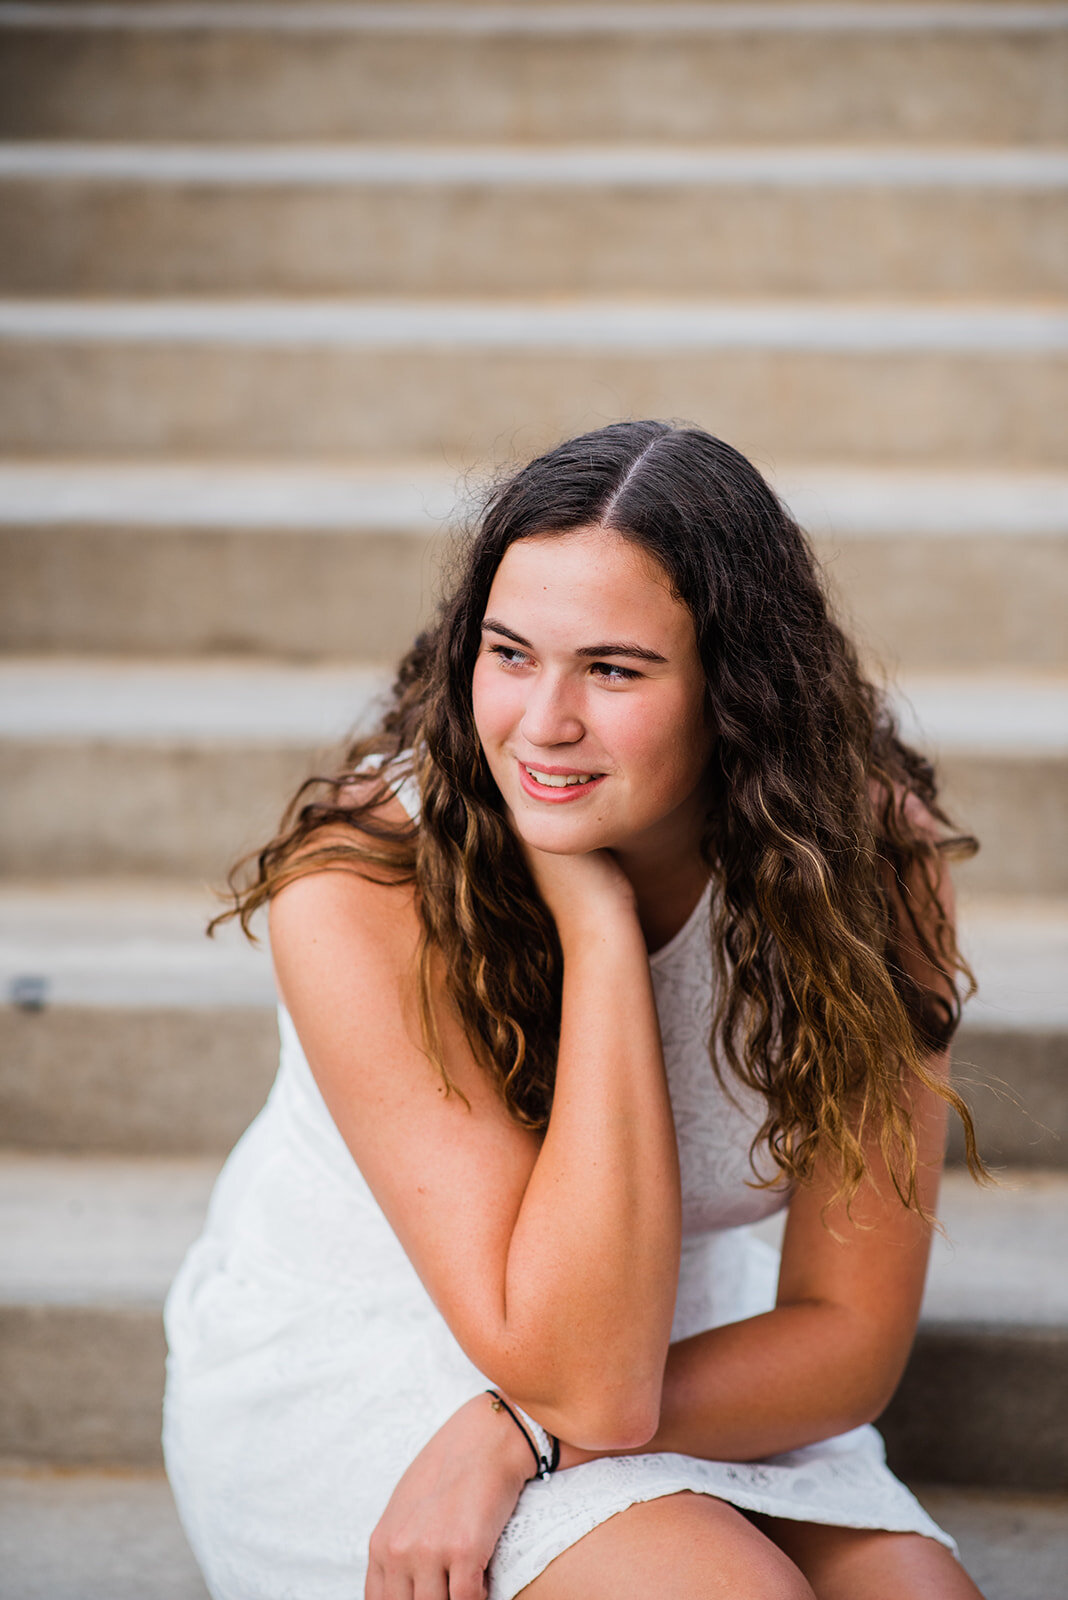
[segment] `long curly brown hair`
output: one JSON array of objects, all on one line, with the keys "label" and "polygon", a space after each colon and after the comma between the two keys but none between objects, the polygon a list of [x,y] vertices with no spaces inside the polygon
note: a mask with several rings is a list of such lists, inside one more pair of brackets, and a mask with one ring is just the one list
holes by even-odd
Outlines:
[{"label": "long curly brown hair", "polygon": [[[231,874],[231,909],[248,932],[251,914],[289,881],[310,871],[344,868],[414,886],[422,926],[419,985],[425,1048],[444,1076],[437,1007],[451,1003],[481,1064],[519,1122],[540,1129],[551,1110],[561,1001],[562,958],[554,924],[531,879],[476,736],[471,703],[472,676],[490,586],[506,549],[516,540],[600,525],[617,532],[654,556],[693,618],[714,735],[703,852],[718,891],[711,898],[711,949],[717,980],[709,1063],[729,1090],[732,1079],[759,1092],[767,1110],[752,1150],[770,1149],[779,1177],[801,1182],[829,1157],[847,1203],[867,1171],[862,1141],[873,1127],[903,1203],[917,1208],[917,1146],[908,1107],[910,1081],[934,1090],[963,1118],[969,1166],[982,1175],[968,1108],[928,1059],[946,1048],[960,1017],[959,979],[969,995],[975,987],[938,894],[939,857],[972,855],[977,842],[956,830],[940,806],[933,766],[901,738],[885,694],[862,674],[855,648],[831,615],[818,565],[800,529],[755,468],[733,448],[697,428],[641,420],[616,424],[566,442],[518,471],[491,494],[457,564],[451,596],[402,662],[389,710],[375,734],[352,744],[333,776],[309,779],[293,799],[275,839]],[[383,802],[405,752],[415,767],[422,799],[418,823],[395,822]],[[927,988],[910,977],[900,953],[908,945],[944,980]]]}]

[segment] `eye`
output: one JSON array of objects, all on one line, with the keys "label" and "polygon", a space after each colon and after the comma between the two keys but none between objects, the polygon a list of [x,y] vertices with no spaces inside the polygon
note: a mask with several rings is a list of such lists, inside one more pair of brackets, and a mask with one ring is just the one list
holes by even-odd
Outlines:
[{"label": "eye", "polygon": [[635,680],[641,677],[641,673],[632,669],[628,669],[611,662],[594,662],[589,669],[605,683],[620,683]]},{"label": "eye", "polygon": [[518,647],[503,645],[492,645],[488,647],[489,653],[498,657],[502,666],[506,668],[518,668],[528,663],[529,657]]}]

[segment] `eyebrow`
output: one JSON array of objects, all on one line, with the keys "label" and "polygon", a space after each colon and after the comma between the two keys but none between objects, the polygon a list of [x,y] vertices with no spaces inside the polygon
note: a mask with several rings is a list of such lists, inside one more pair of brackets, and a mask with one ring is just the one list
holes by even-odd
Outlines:
[{"label": "eyebrow", "polygon": [[[574,653],[582,658],[599,659],[610,656],[624,656],[656,664],[667,664],[667,658],[661,654],[633,642],[611,642],[580,648]],[[509,639],[526,649],[533,649],[528,641],[494,618],[486,617],[482,623],[483,631],[491,631]]]}]

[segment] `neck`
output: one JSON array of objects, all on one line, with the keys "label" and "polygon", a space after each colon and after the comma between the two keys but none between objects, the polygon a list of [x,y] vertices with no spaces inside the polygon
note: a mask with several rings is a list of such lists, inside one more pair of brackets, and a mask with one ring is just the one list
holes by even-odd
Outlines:
[{"label": "neck", "polygon": [[683,927],[699,901],[709,877],[708,868],[698,853],[680,855],[676,852],[669,857],[636,857],[619,851],[617,858],[634,891],[639,919],[649,951],[654,952],[670,941]]}]

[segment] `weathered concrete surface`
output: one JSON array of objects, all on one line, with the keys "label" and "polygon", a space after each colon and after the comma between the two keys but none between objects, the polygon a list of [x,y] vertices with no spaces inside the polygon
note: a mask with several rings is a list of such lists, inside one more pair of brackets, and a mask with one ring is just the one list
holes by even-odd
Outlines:
[{"label": "weathered concrete surface", "polygon": [[[305,776],[337,770],[338,751],[324,746],[317,757],[307,741],[295,736],[259,746],[230,747],[175,735],[167,745],[146,739],[56,737],[50,740],[7,737],[0,742],[0,872],[25,876],[55,872],[81,877],[108,873],[194,878],[221,885],[229,866],[242,853],[259,847],[274,834],[283,809]],[[998,756],[953,751],[941,759],[947,803],[984,840],[984,852],[962,871],[962,880],[977,892],[1027,894],[1068,892],[1068,759],[1057,754]],[[81,809],[78,831],[69,828],[71,795],[77,795]],[[1018,827],[1021,814],[1032,819],[1035,835]]]},{"label": "weathered concrete surface", "polygon": [[110,1010],[95,1008],[55,1007],[36,1012],[6,1005],[0,1009],[0,1116],[6,1139],[22,1149],[174,1154],[224,1152],[232,1146],[264,1101],[277,1065],[277,1030],[273,1011],[267,1008]]},{"label": "weathered concrete surface", "polygon": [[845,6],[840,27],[812,26],[803,6],[785,9],[766,27],[761,6],[707,7],[696,25],[669,27],[662,7],[607,6],[497,10],[498,21],[478,25],[478,8],[440,6],[427,13],[400,6],[378,9],[378,25],[301,25],[301,5],[279,7],[279,26],[236,25],[221,7],[202,7],[195,27],[144,26],[156,8],[129,6],[127,23],[16,27],[6,31],[0,79],[1,135],[16,138],[506,140],[528,141],[693,140],[744,142],[808,140],[1011,143],[1058,142],[1068,130],[1063,84],[1068,40],[1053,13],[1045,26],[1014,17],[1012,6],[955,8],[959,25],[947,28],[916,6],[910,26],[881,27],[876,5]]},{"label": "weathered concrete surface", "polygon": [[[996,1168],[1048,1168],[1068,1166],[1068,1029],[1043,1028],[1002,1030],[963,1027],[954,1044],[954,1080],[975,1118],[979,1147],[984,1159]],[[948,1159],[956,1164],[964,1160],[964,1141],[957,1118],[950,1118]]]},{"label": "weathered concrete surface", "polygon": [[[434,529],[407,532],[217,528],[69,527],[0,530],[0,563],[9,577],[0,600],[0,639],[10,651],[69,649],[149,655],[264,654],[301,659],[354,655],[373,660],[398,660],[433,611],[438,587]],[[1016,561],[1003,563],[1018,572]]]},{"label": "weathered concrete surface", "polygon": [[1060,309],[1046,307],[732,301],[658,304],[592,299],[565,303],[391,302],[9,302],[0,305],[0,424],[11,453],[145,458],[175,453],[217,460],[242,456],[287,461],[328,457],[420,455],[463,465],[524,455],[619,416],[668,416],[694,420],[760,459],[871,464],[1062,469],[1068,410],[1068,323]]},{"label": "weathered concrete surface", "polygon": [[40,1462],[95,1462],[154,1465],[161,1459],[160,1438],[165,1346],[159,1307],[111,1303],[83,1306],[0,1302],[0,1455],[13,1455]]},{"label": "weathered concrete surface", "polygon": [[[277,1065],[277,1040],[273,1011],[267,1007],[100,1008],[46,1004],[42,1009],[0,1005],[0,1116],[7,1140],[23,1149],[176,1154],[222,1152],[230,1148],[262,1103]],[[957,1043],[957,1086],[974,1111],[982,1155],[996,1167],[1049,1168],[1068,1166],[1068,1032],[1015,1030],[999,1033],[964,1029]],[[951,1119],[949,1160],[961,1163],[964,1143],[955,1120]]]},{"label": "weathered concrete surface", "polygon": [[924,1505],[941,1525],[958,1540],[963,1564],[987,1600],[1051,1600],[1058,1592],[1068,1565],[1068,1506],[1062,1497],[920,1484],[915,1489]]},{"label": "weathered concrete surface", "polygon": [[1067,163],[1058,153],[1007,151],[722,150],[640,147],[608,152],[580,147],[441,149],[288,146],[264,148],[16,145],[0,148],[0,292],[12,294],[628,294],[672,294],[1057,296],[1068,290],[1068,215],[1064,195]]},{"label": "weathered concrete surface", "polygon": [[879,1420],[891,1466],[902,1476],[951,1483],[1063,1492],[1068,1490],[1068,1457],[1062,1417],[1056,1401],[1068,1383],[1068,1344],[1063,1329],[941,1326],[929,1324],[922,1327],[901,1384],[888,1410]]},{"label": "weathered concrete surface", "polygon": [[207,1593],[181,1530],[163,1473],[115,1469],[93,1471],[0,1465],[0,1561],[7,1600],[207,1600]]}]

